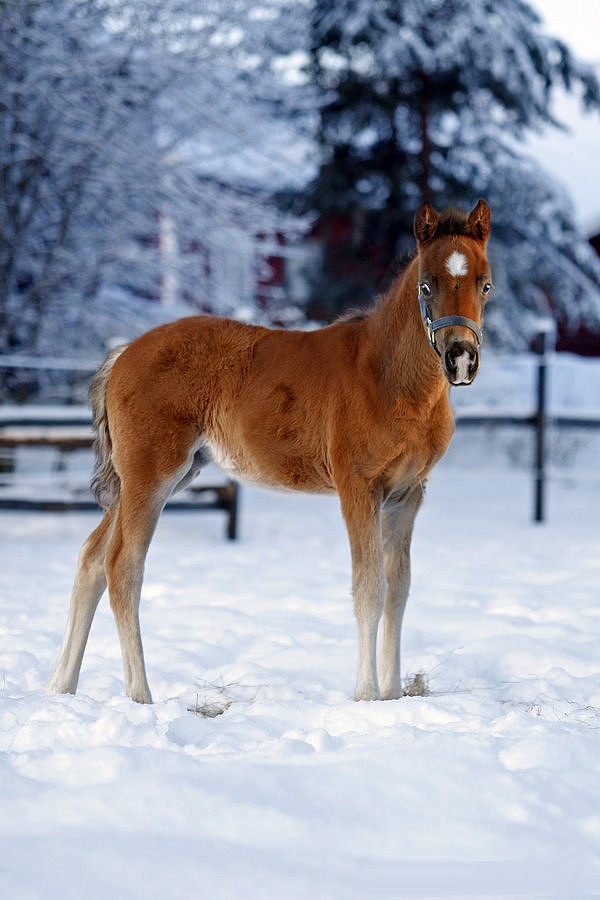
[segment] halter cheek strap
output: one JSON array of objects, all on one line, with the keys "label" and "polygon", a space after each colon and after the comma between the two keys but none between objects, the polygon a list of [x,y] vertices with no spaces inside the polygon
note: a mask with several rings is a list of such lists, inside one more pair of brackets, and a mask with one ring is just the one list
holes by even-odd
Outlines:
[{"label": "halter cheek strap", "polygon": [[430,345],[441,358],[441,353],[437,347],[435,339],[435,333],[442,328],[457,325],[469,328],[476,336],[478,346],[482,343],[483,332],[480,326],[472,320],[466,317],[454,315],[442,317],[438,319],[432,320],[427,309],[425,299],[419,289],[418,297],[423,320],[427,333]]}]

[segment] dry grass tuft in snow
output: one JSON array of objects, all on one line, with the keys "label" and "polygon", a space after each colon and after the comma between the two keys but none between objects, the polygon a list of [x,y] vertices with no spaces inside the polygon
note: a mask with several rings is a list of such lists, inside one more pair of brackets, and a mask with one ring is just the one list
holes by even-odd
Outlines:
[{"label": "dry grass tuft in snow", "polygon": [[408,696],[412,697],[417,696],[421,697],[430,695],[429,680],[426,674],[427,673],[419,672],[408,677],[405,682],[403,689],[403,696]]},{"label": "dry grass tuft in snow", "polygon": [[207,718],[215,718],[223,714],[233,704],[233,700],[227,696],[224,687],[210,686],[212,695],[207,693],[201,695],[197,692],[194,706],[187,707],[187,711],[195,715]]}]

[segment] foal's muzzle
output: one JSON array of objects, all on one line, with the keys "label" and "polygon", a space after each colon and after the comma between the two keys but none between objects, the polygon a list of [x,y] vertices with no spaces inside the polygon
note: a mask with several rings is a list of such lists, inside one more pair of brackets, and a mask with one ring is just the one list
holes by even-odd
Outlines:
[{"label": "foal's muzzle", "polygon": [[444,372],[450,384],[457,386],[470,384],[476,376],[479,366],[479,350],[475,345],[467,341],[457,340],[451,342],[446,349],[442,358]]},{"label": "foal's muzzle", "polygon": [[[440,357],[443,371],[450,384],[457,386],[470,384],[476,376],[479,366],[479,348],[482,342],[483,332],[481,326],[471,319],[463,316],[452,315],[433,320],[430,315],[425,299],[419,287],[418,298],[425,327],[430,345],[436,353]],[[445,349],[441,349],[436,338],[437,333],[453,326],[459,326],[470,330],[476,343],[463,340],[449,339]]]}]

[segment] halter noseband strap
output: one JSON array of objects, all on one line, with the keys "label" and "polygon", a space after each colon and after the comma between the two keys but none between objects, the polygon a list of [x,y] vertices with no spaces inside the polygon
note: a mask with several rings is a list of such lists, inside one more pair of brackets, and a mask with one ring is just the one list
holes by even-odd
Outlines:
[{"label": "halter noseband strap", "polygon": [[482,343],[483,332],[480,326],[472,320],[466,317],[455,315],[442,317],[438,319],[432,320],[427,309],[426,302],[419,288],[418,297],[424,324],[427,331],[429,342],[434,351],[441,357],[441,353],[437,347],[435,339],[435,332],[445,327],[456,325],[463,326],[469,328],[476,336],[478,345]]}]

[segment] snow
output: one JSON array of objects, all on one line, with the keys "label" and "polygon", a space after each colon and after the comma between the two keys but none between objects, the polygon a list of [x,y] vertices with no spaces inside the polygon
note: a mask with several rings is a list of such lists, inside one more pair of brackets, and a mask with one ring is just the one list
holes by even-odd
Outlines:
[{"label": "snow", "polygon": [[[413,541],[413,584],[403,632],[403,674],[425,673],[431,694],[383,703],[352,702],[356,648],[347,542],[336,499],[242,489],[240,541],[224,541],[222,515],[164,514],[149,553],[142,605],[142,628],[154,706],[139,706],[124,698],[119,647],[108,602],[104,599],[95,618],[77,696],[46,696],[45,687],[60,646],[78,548],[98,519],[95,514],[0,514],[0,881],[2,896],[24,900],[75,898],[334,898],[588,896],[600,885],[600,779],[597,748],[600,725],[599,482],[577,458],[550,487],[548,524],[530,524],[530,472],[486,446],[485,461],[473,432],[457,432],[451,452],[432,478]],[[580,368],[586,384],[597,371],[589,362]],[[204,707],[225,711],[212,719],[195,713]]]}]

